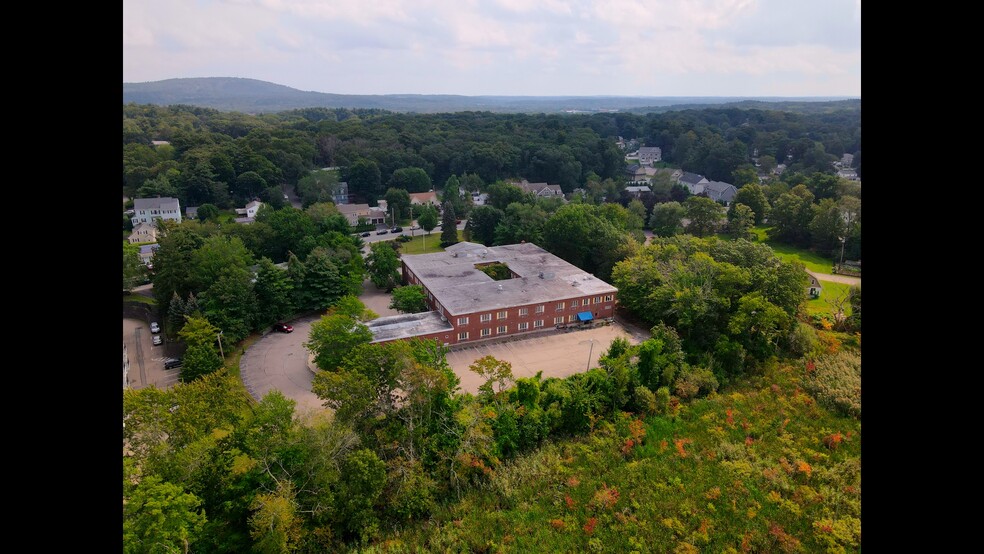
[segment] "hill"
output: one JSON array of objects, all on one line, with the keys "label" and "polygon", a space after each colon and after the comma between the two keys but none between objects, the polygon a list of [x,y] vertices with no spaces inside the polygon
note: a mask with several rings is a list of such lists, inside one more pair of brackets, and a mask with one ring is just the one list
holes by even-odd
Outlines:
[{"label": "hill", "polygon": [[[780,102],[795,108],[817,109],[835,98],[674,97],[587,96],[479,96],[400,94],[378,95],[351,95],[304,91],[273,83],[245,78],[212,77],[173,79],[141,83],[123,83],[123,103],[166,105],[182,104],[248,113],[267,113],[314,107],[347,108],[373,108],[401,112],[434,113],[468,111],[484,111],[509,113],[596,112],[630,111],[639,113],[750,102],[754,104],[740,107],[764,107]],[[860,99],[842,101],[854,103],[860,108]]]}]

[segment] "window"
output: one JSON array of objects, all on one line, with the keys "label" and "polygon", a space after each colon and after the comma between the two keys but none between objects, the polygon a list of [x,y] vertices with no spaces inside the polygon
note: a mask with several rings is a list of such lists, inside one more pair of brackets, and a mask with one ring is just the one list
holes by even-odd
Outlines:
[{"label": "window", "polygon": [[489,328],[485,328],[481,330],[481,336],[483,337],[490,336],[491,334],[491,329]]},{"label": "window", "polygon": [[506,319],[508,314],[508,311],[499,311],[497,314],[497,319],[499,320]]},{"label": "window", "polygon": [[519,315],[522,316],[527,316],[528,314],[528,308],[520,308],[519,311]]},{"label": "window", "polygon": [[523,322],[518,324],[518,330],[520,331],[524,331],[528,330],[529,326],[529,322]]},{"label": "window", "polygon": [[593,302],[595,304],[597,304],[601,302],[601,298],[600,296],[598,297],[594,297]]},{"label": "window", "polygon": [[458,325],[467,325],[469,322],[469,318],[467,317],[459,317],[457,321]]},{"label": "window", "polygon": [[571,301],[571,307],[574,308],[578,307],[580,304],[580,300],[576,299]]},{"label": "window", "polygon": [[568,318],[568,322],[572,322],[576,321],[577,316],[573,314],[571,314]]},{"label": "window", "polygon": [[554,317],[554,324],[556,325],[563,324],[564,322],[564,316]]},{"label": "window", "polygon": [[469,336],[469,332],[459,332],[458,337],[459,341],[463,340],[467,340]]},{"label": "window", "polygon": [[507,332],[508,327],[504,325],[501,325],[497,327],[497,334],[502,334]]},{"label": "window", "polygon": [[614,295],[613,295],[609,294],[611,295],[606,295],[604,299],[605,302],[609,302],[613,301]]},{"label": "window", "polygon": [[535,313],[539,314],[544,312],[545,306],[543,305],[538,305],[535,310]]},{"label": "window", "polygon": [[542,328],[544,324],[544,320],[538,320],[534,321],[534,328]]},{"label": "window", "polygon": [[487,313],[489,314],[482,314],[480,317],[480,321],[483,322],[490,322],[491,320],[491,313]]},{"label": "window", "polygon": [[565,307],[565,303],[563,302],[558,302],[556,306],[556,311],[560,311],[564,310]]}]

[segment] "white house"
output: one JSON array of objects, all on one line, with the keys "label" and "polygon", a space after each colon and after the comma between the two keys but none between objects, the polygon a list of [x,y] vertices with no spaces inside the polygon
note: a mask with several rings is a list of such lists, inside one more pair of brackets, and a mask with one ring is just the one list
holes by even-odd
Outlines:
[{"label": "white house", "polygon": [[716,181],[710,181],[703,185],[703,190],[709,198],[717,202],[722,202],[725,206],[729,206],[737,193],[737,188],[728,183]]},{"label": "white house", "polygon": [[141,223],[146,223],[153,224],[155,220],[160,219],[173,220],[180,223],[182,219],[180,207],[178,199],[169,197],[159,197],[155,198],[139,198],[134,200],[134,214],[131,221],[135,228]]},{"label": "white house", "polygon": [[527,192],[533,193],[536,197],[563,197],[564,195],[560,185],[550,185],[545,182],[535,183],[531,183],[524,179],[523,180],[509,182]]},{"label": "white house", "polygon": [[141,243],[151,243],[156,242],[157,232],[155,225],[148,223],[141,223],[134,228],[128,239],[129,244]]},{"label": "white house", "polygon": [[646,147],[644,146],[639,148],[638,155],[640,164],[645,165],[650,165],[653,163],[661,161],[661,147]]},{"label": "white house", "polygon": [[360,217],[372,224],[384,224],[387,216],[386,209],[377,207],[371,207],[367,204],[345,204],[336,206],[339,212],[346,217],[350,225],[356,226]]},{"label": "white house", "polygon": [[255,218],[257,212],[260,207],[263,206],[263,203],[257,200],[253,200],[247,204],[245,208],[237,208],[236,213],[247,218]]},{"label": "white house", "polygon": [[685,172],[677,179],[679,183],[688,188],[688,189],[693,196],[704,192],[704,187],[709,181],[704,176],[697,174]]},{"label": "white house", "polygon": [[440,203],[437,196],[437,193],[433,191],[428,192],[414,193],[409,193],[411,205],[422,205],[429,204],[440,208]]}]

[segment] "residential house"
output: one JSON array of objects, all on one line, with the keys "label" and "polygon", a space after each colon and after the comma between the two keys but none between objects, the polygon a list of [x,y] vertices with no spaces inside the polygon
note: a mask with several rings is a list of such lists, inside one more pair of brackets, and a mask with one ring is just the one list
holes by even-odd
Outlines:
[{"label": "residential house", "polygon": [[152,243],[156,242],[157,234],[157,230],[155,225],[148,223],[139,223],[133,230],[128,239],[129,244],[141,243]]},{"label": "residential house", "polygon": [[472,195],[473,206],[481,206],[486,205],[489,197],[488,193],[481,193],[473,192]]},{"label": "residential house", "polygon": [[837,172],[837,176],[844,179],[851,181],[858,181],[859,177],[854,169],[849,167],[841,167]]},{"label": "residential house", "polygon": [[625,190],[634,198],[639,199],[643,193],[651,193],[651,187],[644,185],[640,185],[638,186],[627,186]]},{"label": "residential house", "polygon": [[154,252],[159,248],[159,245],[155,243],[140,246],[140,251],[139,256],[141,260],[145,265],[150,266]]},{"label": "residential house", "polygon": [[841,159],[841,163],[843,167],[848,168],[853,165],[854,154],[844,153]]},{"label": "residential house", "polygon": [[354,226],[358,225],[359,217],[363,218],[368,222],[375,225],[384,224],[387,217],[386,209],[378,207],[371,207],[367,204],[345,204],[336,206],[339,212],[346,217],[350,225]]},{"label": "residential house", "polygon": [[170,141],[158,140],[154,140],[150,143],[155,147],[165,145],[170,145]]},{"label": "residential house", "polygon": [[677,181],[682,185],[688,188],[688,189],[693,196],[704,192],[704,186],[710,181],[701,175],[688,172],[683,172]]},{"label": "residential house", "polygon": [[822,286],[820,282],[814,274],[806,270],[808,277],[808,282],[807,291],[811,298],[815,298],[819,297],[822,291]]},{"label": "residential house", "polygon": [[347,182],[342,181],[335,185],[332,195],[333,202],[337,205],[347,204],[349,201],[349,187]]},{"label": "residential house", "polygon": [[773,170],[773,174],[777,175],[781,175],[787,168],[787,164],[779,163]]},{"label": "residential house", "polygon": [[533,193],[537,197],[563,197],[564,195],[560,185],[550,185],[544,182],[540,183],[530,183],[524,179],[518,182],[514,181],[510,183],[522,189],[527,192]]},{"label": "residential house", "polygon": [[628,183],[640,183],[649,184],[649,178],[646,174],[645,168],[638,164],[634,164],[626,167],[624,170],[625,178]]},{"label": "residential house", "polygon": [[245,208],[237,208],[236,213],[241,216],[235,220],[238,223],[248,224],[253,222],[260,207],[264,205],[263,203],[257,200],[250,201],[252,202],[247,203]]},{"label": "residential house", "polygon": [[[661,173],[667,173],[670,175],[670,179],[675,182],[679,182],[679,180],[682,176],[684,172],[680,169],[672,168],[651,168],[654,169],[654,175]],[[648,175],[648,169],[647,172]]]},{"label": "residential house", "polygon": [[638,156],[640,164],[645,165],[650,165],[656,162],[660,162],[662,160],[660,147],[644,147],[639,147]]},{"label": "residential house", "polygon": [[440,208],[440,202],[438,198],[437,193],[433,191],[418,193],[409,193],[411,205],[424,205],[428,204]]},{"label": "residential house", "polygon": [[178,199],[169,197],[159,197],[155,198],[139,198],[134,200],[134,214],[131,220],[134,227],[138,226],[141,223],[149,223],[153,224],[157,219],[173,220],[180,223],[182,218]]},{"label": "residential house", "polygon": [[193,207],[187,207],[185,210],[185,218],[194,220],[197,219],[198,206]]},{"label": "residential house", "polygon": [[710,181],[703,185],[703,191],[710,198],[716,202],[724,203],[725,206],[729,206],[737,193],[737,188],[730,184],[724,182],[714,181]]}]

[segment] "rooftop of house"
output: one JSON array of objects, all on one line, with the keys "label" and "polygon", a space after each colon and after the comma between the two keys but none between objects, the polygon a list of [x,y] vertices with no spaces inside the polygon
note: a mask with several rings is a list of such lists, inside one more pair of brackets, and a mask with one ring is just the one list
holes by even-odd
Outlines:
[{"label": "rooftop of house", "polygon": [[715,200],[722,200],[729,202],[733,199],[737,192],[737,188],[733,185],[728,183],[716,181],[710,181],[704,185],[703,190],[708,193],[708,196]]},{"label": "rooftop of house", "polygon": [[640,155],[647,154],[654,154],[661,153],[661,147],[647,147],[643,146],[645,147],[640,147],[638,152]]},{"label": "rooftop of house", "polygon": [[378,342],[399,339],[406,339],[418,336],[445,331],[449,332],[454,329],[451,324],[443,319],[437,312],[429,311],[424,313],[406,314],[378,318],[365,324],[373,334],[373,342]]},{"label": "rooftop of house", "polygon": [[626,167],[625,170],[628,173],[638,173],[642,167],[640,164],[634,164]]},{"label": "rooftop of house", "polygon": [[705,179],[705,177],[701,175],[689,172],[685,172],[680,176],[679,180],[691,184],[696,184]]},{"label": "rooftop of house", "polygon": [[353,214],[372,211],[384,211],[386,210],[376,207],[371,207],[367,204],[339,204],[335,206],[342,215]]},{"label": "rooftop of house", "polygon": [[[524,243],[493,247],[462,241],[440,253],[402,256],[403,262],[450,313],[455,315],[549,302],[579,296],[617,293],[615,287],[531,243]],[[498,281],[476,268],[476,264],[488,264],[494,262],[504,263],[518,277]]]},{"label": "rooftop of house", "polygon": [[429,192],[411,193],[409,195],[411,199],[411,203],[414,200],[421,203],[438,203],[437,193],[433,191],[429,191]]},{"label": "rooftop of house", "polygon": [[652,192],[649,186],[642,185],[640,186],[627,186],[625,191],[632,192]]},{"label": "rooftop of house", "polygon": [[140,198],[134,199],[134,210],[158,210],[171,209],[175,210],[179,209],[179,203],[178,199],[170,197],[157,197],[155,198]]}]

